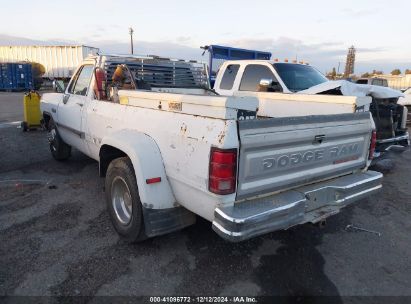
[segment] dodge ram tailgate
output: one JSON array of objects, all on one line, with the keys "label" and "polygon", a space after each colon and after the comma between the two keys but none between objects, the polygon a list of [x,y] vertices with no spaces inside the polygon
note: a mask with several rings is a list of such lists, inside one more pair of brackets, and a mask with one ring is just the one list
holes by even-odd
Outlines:
[{"label": "dodge ram tailgate", "polygon": [[373,124],[369,113],[346,114],[262,119],[238,121],[240,143],[237,194],[237,200],[245,199],[294,188],[358,171],[366,167]]}]

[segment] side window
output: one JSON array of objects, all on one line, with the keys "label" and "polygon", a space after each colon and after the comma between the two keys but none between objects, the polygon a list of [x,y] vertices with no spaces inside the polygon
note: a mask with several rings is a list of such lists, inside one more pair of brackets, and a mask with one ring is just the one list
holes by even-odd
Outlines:
[{"label": "side window", "polygon": [[92,65],[84,65],[79,72],[78,72],[70,85],[68,92],[71,94],[86,96],[88,88],[91,80],[92,74],[93,76],[94,66]]},{"label": "side window", "polygon": [[233,89],[232,88],[237,75],[239,69],[239,65],[237,64],[235,65],[228,65],[223,75],[220,85],[220,89],[227,90]]},{"label": "side window", "polygon": [[242,78],[239,90],[242,91],[258,91],[259,89],[260,80],[263,79],[272,79],[273,81],[277,81],[274,75],[270,69],[267,66],[252,64],[246,67]]},{"label": "side window", "polygon": [[381,86],[383,86],[383,83],[381,79],[375,79],[372,81],[372,85]]}]

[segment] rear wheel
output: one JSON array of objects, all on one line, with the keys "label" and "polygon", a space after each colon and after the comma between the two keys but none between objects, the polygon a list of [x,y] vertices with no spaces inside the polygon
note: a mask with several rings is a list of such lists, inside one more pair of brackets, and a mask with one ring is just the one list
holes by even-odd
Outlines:
[{"label": "rear wheel", "polygon": [[120,235],[129,241],[134,242],[142,241],[147,238],[144,231],[142,207],[138,191],[137,183],[132,163],[128,157],[121,157],[112,161],[108,167],[105,181],[106,201],[108,210],[114,227]]},{"label": "rear wheel", "polygon": [[60,136],[53,120],[50,120],[49,124],[48,125],[48,137],[51,154],[52,154],[53,158],[59,161],[63,161],[68,159],[71,155],[71,146],[65,143]]}]

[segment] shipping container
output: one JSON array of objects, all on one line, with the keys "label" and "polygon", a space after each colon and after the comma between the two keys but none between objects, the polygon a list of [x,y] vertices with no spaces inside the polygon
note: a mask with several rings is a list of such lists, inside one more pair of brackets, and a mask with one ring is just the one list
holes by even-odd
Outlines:
[{"label": "shipping container", "polygon": [[13,62],[20,62],[25,61],[41,63],[45,68],[45,73],[42,78],[53,79],[59,79],[70,78],[78,65],[80,65],[84,58],[90,55],[96,55],[100,49],[82,45],[80,46],[0,46],[0,63]]},{"label": "shipping container", "polygon": [[19,90],[31,90],[34,88],[32,70],[32,65],[25,63],[0,63],[0,90],[12,91]]}]

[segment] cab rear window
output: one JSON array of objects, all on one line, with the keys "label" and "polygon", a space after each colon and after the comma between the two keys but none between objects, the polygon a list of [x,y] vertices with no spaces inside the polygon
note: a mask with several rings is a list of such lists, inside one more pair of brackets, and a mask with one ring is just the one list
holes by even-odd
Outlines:
[{"label": "cab rear window", "polygon": [[228,65],[223,75],[220,86],[220,89],[227,90],[231,90],[233,86],[235,80],[239,69],[239,65],[235,64],[236,65]]}]

